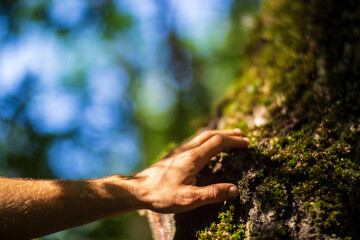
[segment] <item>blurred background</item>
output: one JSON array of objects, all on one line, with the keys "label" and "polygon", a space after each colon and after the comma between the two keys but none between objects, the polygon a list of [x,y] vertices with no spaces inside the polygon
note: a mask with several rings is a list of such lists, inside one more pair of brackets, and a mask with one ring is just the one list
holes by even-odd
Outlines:
[{"label": "blurred background", "polygon": [[[10,177],[85,179],[117,174],[129,175],[142,169],[159,156],[161,150],[170,143],[180,143],[194,133],[211,113],[211,108],[224,94],[238,73],[246,34],[254,25],[254,17],[260,9],[260,0],[61,0],[42,1],[38,0],[0,0],[0,175]],[[132,213],[54,234],[41,239],[152,239],[145,219]]]}]

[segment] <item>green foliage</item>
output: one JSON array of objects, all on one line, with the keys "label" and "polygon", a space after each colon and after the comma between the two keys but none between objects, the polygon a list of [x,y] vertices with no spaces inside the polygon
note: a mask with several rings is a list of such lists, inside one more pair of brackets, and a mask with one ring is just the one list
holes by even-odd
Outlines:
[{"label": "green foliage", "polygon": [[177,146],[177,144],[175,142],[171,142],[166,145],[165,146],[158,156],[153,159],[150,163],[151,164],[153,164],[159,160],[167,156],[167,154],[171,154],[171,151],[174,150]]},{"label": "green foliage", "polygon": [[219,213],[218,219],[221,220],[217,223],[215,222],[211,223],[210,227],[207,227],[203,230],[196,232],[196,237],[200,240],[216,239],[233,240],[239,240],[247,238],[245,232],[245,227],[240,220],[238,224],[234,219],[234,206],[231,205],[227,211]]}]

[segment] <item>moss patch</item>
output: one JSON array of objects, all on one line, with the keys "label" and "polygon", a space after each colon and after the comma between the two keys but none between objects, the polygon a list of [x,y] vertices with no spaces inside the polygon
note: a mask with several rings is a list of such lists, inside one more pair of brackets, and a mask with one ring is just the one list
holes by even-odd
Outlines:
[{"label": "moss patch", "polygon": [[241,223],[235,223],[240,221],[238,220],[234,221],[234,207],[235,206],[231,205],[228,210],[224,211],[225,212],[220,212],[218,217],[219,221],[218,223],[214,222],[208,227],[203,230],[197,232],[196,235],[197,238],[202,240],[213,239],[240,240],[246,238],[245,230],[245,226]]},{"label": "moss patch", "polygon": [[[225,181],[237,183],[239,187],[240,197],[232,202],[234,215],[226,210],[229,204],[209,206],[202,217],[197,218],[199,223],[187,228],[179,228],[187,231],[188,239],[223,239],[221,233],[226,233],[228,237],[237,232],[245,233],[239,238],[262,239],[360,239],[360,231],[358,227],[360,212],[359,202],[360,198],[360,95],[360,5],[354,0],[343,2],[332,0],[275,0],[265,2],[255,30],[250,37],[246,52],[247,61],[243,64],[242,73],[234,86],[221,104],[221,117],[217,123],[217,128],[243,128],[251,141],[251,148],[245,151],[230,151],[209,163],[208,168],[203,170],[199,178],[201,184]],[[194,215],[190,212],[180,216],[183,220]],[[220,219],[216,220],[218,214]]]}]

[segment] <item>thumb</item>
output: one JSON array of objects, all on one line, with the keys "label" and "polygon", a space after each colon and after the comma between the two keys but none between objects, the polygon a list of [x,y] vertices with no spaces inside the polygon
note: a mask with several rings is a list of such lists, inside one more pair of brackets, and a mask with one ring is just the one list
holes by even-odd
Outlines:
[{"label": "thumb", "polygon": [[204,205],[209,204],[221,202],[231,199],[233,199],[238,196],[239,192],[238,193],[238,189],[234,184],[224,183],[220,183],[218,184],[214,184],[202,187],[197,187],[197,193],[201,196],[200,198],[201,200],[200,205]]}]

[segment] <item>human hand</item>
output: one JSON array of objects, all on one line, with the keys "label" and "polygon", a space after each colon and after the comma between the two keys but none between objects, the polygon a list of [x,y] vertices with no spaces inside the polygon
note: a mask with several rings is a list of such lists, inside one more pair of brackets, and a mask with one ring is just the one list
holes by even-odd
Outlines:
[{"label": "human hand", "polygon": [[157,212],[166,213],[174,213],[186,211],[208,204],[215,203],[235,198],[238,194],[238,189],[234,184],[226,183],[219,183],[201,187],[195,186],[196,182],[196,176],[212,157],[224,150],[232,148],[244,148],[248,146],[250,140],[241,137],[241,131],[237,129],[235,130],[221,130],[205,131],[187,143],[174,149],[166,156],[151,166],[133,176],[132,191],[140,205],[144,208]]},{"label": "human hand", "polygon": [[[249,143],[248,139],[240,137],[241,130],[217,130],[204,132],[185,144],[176,148],[158,162],[131,177],[126,177],[119,175],[115,175],[97,179],[85,180],[41,180],[0,178],[0,219],[5,219],[0,227],[0,239],[31,239],[108,217],[140,209],[148,209],[162,213],[177,213],[193,209],[207,204],[219,202],[234,198],[238,195],[238,190],[235,185],[228,183],[220,183],[201,187],[195,186],[197,173],[207,164],[209,159],[226,149],[235,148],[245,148]],[[18,229],[25,229],[19,232]]]}]

